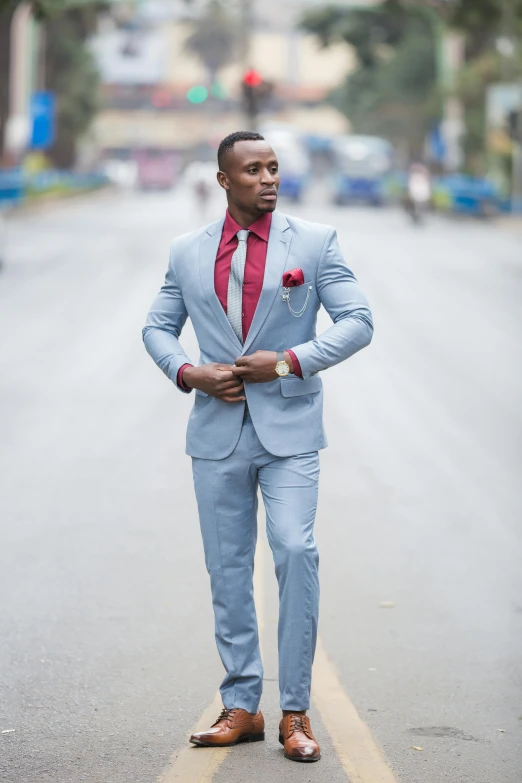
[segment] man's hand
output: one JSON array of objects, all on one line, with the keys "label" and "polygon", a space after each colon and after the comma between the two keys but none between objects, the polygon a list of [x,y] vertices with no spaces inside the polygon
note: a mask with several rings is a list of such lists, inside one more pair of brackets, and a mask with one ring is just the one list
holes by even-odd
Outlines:
[{"label": "man's hand", "polygon": [[225,402],[233,403],[245,400],[243,381],[232,372],[232,365],[217,363],[211,363],[197,367],[187,367],[183,373],[183,381],[187,386],[198,389]]},{"label": "man's hand", "polygon": [[[251,355],[237,358],[232,369],[233,374],[241,378],[247,383],[261,383],[273,381],[279,377],[275,370],[277,359],[277,353],[273,351],[268,351],[260,350]],[[289,354],[286,351],[284,355],[291,372],[293,371],[293,363]]]}]

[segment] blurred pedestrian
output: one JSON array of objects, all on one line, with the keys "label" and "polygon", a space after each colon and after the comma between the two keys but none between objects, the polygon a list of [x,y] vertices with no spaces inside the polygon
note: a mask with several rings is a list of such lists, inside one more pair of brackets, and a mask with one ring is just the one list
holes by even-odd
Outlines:
[{"label": "blurred pedestrian", "polygon": [[427,167],[423,164],[419,162],[413,162],[408,169],[407,186],[407,210],[415,223],[421,223],[431,203],[431,176]]},{"label": "blurred pedestrian", "polygon": [[[319,467],[318,450],[327,446],[322,421],[322,382],[318,373],[352,356],[370,342],[374,328],[367,300],[341,254],[333,228],[287,216],[276,210],[279,177],[277,156],[259,133],[237,132],[222,140],[218,153],[218,182],[227,195],[228,209],[223,219],[173,241],[166,280],[150,310],[143,333],[146,348],[163,372],[184,392],[196,391],[187,431],[187,452],[191,457],[207,568],[210,575],[218,650],[227,673],[220,687],[224,708],[212,727],[190,737],[194,745],[223,746],[264,739],[264,720],[259,708],[263,679],[253,592],[253,570],[257,531],[257,488],[261,490],[266,511],[268,539],[272,550],[279,587],[279,681],[282,716],[278,734],[288,760],[316,762],[321,754],[307,715],[317,631],[319,594],[318,555],[313,533],[318,491]],[[194,366],[178,340],[187,317],[192,321],[201,350],[200,366]],[[316,315],[322,303],[334,322],[322,335],[316,336]]]},{"label": "blurred pedestrian", "polygon": [[210,185],[204,176],[199,176],[194,183],[194,189],[198,213],[200,217],[204,217],[207,211],[207,207],[211,191]]}]

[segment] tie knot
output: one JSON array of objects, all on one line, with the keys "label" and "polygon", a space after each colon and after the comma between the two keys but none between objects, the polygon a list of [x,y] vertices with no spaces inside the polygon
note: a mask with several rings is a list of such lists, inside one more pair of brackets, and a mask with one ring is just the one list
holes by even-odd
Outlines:
[{"label": "tie knot", "polygon": [[250,230],[242,229],[237,232],[238,241],[246,241],[250,232],[248,231]]}]

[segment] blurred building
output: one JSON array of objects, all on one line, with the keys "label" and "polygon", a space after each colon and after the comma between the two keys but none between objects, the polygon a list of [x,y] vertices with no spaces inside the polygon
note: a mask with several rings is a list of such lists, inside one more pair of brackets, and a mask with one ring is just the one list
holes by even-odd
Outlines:
[{"label": "blurred building", "polygon": [[[239,61],[222,68],[211,86],[207,70],[196,56],[186,51],[186,42],[194,27],[186,12],[197,16],[204,4],[152,0],[141,5],[139,17],[132,17],[124,27],[106,19],[93,43],[103,82],[103,108],[94,127],[97,143],[108,154],[122,154],[139,146],[157,147],[185,151],[204,143],[213,145],[227,133],[245,126],[241,85],[245,64]],[[322,50],[313,38],[298,31],[295,25],[299,16],[311,2],[266,0],[253,7],[248,62],[273,88],[261,119],[296,124],[302,131],[315,134],[332,134],[347,131],[347,119],[323,100],[354,64],[349,50],[342,44]]]}]

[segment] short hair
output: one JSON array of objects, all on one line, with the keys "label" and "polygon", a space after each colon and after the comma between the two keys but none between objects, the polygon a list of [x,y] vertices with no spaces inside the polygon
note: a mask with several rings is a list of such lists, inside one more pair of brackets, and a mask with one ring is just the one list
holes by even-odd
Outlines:
[{"label": "short hair", "polygon": [[227,156],[232,150],[236,143],[242,141],[258,141],[265,140],[261,134],[251,131],[237,131],[230,134],[222,140],[219,146],[217,156],[219,170],[223,170],[223,165]]}]

